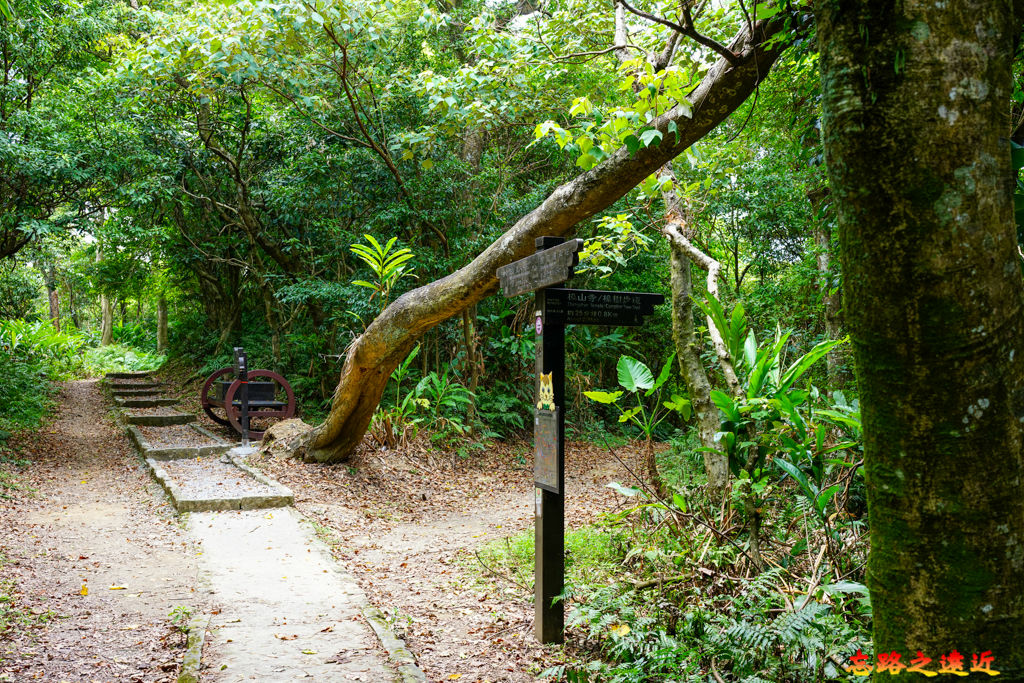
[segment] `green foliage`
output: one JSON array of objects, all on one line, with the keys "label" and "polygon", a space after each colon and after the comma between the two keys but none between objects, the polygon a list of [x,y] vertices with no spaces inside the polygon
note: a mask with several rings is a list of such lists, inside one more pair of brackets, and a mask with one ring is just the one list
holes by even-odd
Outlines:
[{"label": "green foliage", "polygon": [[116,344],[88,349],[85,354],[83,365],[84,370],[88,376],[98,377],[110,372],[152,371],[159,369],[165,361],[165,357],[154,353],[150,353],[133,348]]},{"label": "green foliage", "polygon": [[43,301],[43,282],[38,272],[12,259],[0,262],[0,319],[23,319],[29,317]]},{"label": "green foliage", "polygon": [[363,236],[369,244],[352,244],[350,250],[370,268],[375,277],[374,281],[356,280],[352,283],[373,290],[372,297],[380,294],[382,306],[386,306],[390,299],[391,289],[404,277],[414,277],[411,269],[406,265],[414,256],[409,248],[393,249],[398,237],[391,237],[383,247],[370,233]]},{"label": "green foliage", "polygon": [[0,320],[0,366],[5,370],[0,376],[0,431],[12,431],[37,427],[48,412],[54,390],[51,381],[65,378],[80,366],[79,352],[84,343],[83,339],[74,335],[57,332],[49,321],[32,323],[22,320]]},{"label": "green foliage", "polygon": [[176,605],[170,612],[168,616],[172,624],[183,637],[187,637],[190,631],[190,624],[194,611],[191,607],[184,605]]},{"label": "green foliage", "polygon": [[648,442],[653,438],[654,429],[674,411],[682,413],[684,419],[688,419],[691,411],[691,406],[688,399],[675,395],[668,401],[661,401],[661,391],[670,376],[676,353],[672,353],[665,363],[656,380],[649,368],[642,362],[630,356],[620,356],[616,367],[618,382],[623,389],[634,397],[636,405],[628,408],[618,405],[624,391],[587,391],[583,394],[596,403],[613,405],[620,411],[619,422],[623,423],[628,421],[638,427]]}]

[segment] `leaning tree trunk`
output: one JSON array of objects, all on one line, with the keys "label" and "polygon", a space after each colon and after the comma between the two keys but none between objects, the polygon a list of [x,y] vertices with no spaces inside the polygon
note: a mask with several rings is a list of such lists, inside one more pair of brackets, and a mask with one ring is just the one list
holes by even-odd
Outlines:
[{"label": "leaning tree trunk", "polygon": [[1015,235],[1009,141],[1014,49],[1024,4],[986,0],[932,3],[833,0],[819,5],[818,25],[821,54],[826,159],[838,213],[847,326],[852,338],[861,395],[870,534],[867,580],[873,609],[875,653],[901,652],[906,663],[920,651],[936,661],[954,649],[962,653],[969,669],[972,655],[989,651],[1005,680],[1024,680],[1024,296]]},{"label": "leaning tree trunk", "polygon": [[[542,204],[515,223],[508,231],[471,262],[455,273],[405,294],[389,305],[349,347],[328,418],[310,433],[305,449],[305,458],[322,462],[343,462],[361,441],[390,375],[423,333],[497,290],[496,268],[531,254],[536,236],[566,234],[578,223],[606,208],[653,172],[713,129],[750,95],[788,43],[783,32],[788,21],[776,18],[754,24],[753,37],[743,30],[729,47],[742,58],[738,67],[720,59],[690,96],[693,117],[689,118],[677,107],[652,123],[664,135],[662,144],[630,154],[624,146],[600,165],[556,189]],[[670,123],[675,123],[678,133],[668,131]]]},{"label": "leaning tree trunk", "polygon": [[[100,346],[107,346],[112,344],[113,314],[112,306],[108,296],[102,293],[100,297],[101,313],[101,333]],[[97,244],[95,260],[98,263],[102,261],[102,254],[100,246]]]}]

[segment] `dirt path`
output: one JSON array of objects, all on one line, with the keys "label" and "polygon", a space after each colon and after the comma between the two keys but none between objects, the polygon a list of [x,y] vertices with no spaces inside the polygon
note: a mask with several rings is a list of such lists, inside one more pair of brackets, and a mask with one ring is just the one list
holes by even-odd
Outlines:
[{"label": "dirt path", "polygon": [[[457,463],[453,472],[450,458],[414,449],[403,452],[363,452],[347,466],[328,467],[265,456],[251,460],[294,491],[298,509],[330,531],[334,553],[349,567],[373,602],[388,615],[431,682],[457,680],[461,683],[523,683],[536,680],[538,672],[558,662],[558,650],[538,645],[533,636],[532,576],[492,576],[479,564],[475,552],[486,543],[505,539],[533,527],[532,473],[523,463],[527,445],[494,443],[489,451]],[[610,480],[629,482],[629,473],[603,449],[574,443],[567,465],[567,525],[573,529],[622,504],[623,499],[605,486]],[[635,470],[637,455],[626,455]]]},{"label": "dirt path", "polygon": [[65,383],[59,397],[61,406],[55,419],[25,451],[33,463],[20,476],[36,492],[18,492],[12,500],[0,502],[0,552],[4,557],[0,577],[16,584],[15,607],[43,617],[46,623],[0,636],[0,681],[170,681],[176,678],[181,642],[168,617],[174,607],[202,608],[203,595],[195,592],[197,570],[190,541],[120,429],[114,425],[106,402],[94,380]]}]

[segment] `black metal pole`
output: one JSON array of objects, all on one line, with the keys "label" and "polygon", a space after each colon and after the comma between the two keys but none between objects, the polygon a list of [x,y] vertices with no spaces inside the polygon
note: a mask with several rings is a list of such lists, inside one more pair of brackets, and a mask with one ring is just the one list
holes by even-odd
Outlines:
[{"label": "black metal pole", "polygon": [[[241,347],[235,347],[236,362],[238,369],[238,378],[241,383],[240,390],[240,422],[242,429],[242,447],[249,447],[249,415],[248,382],[247,356]],[[232,406],[225,406],[229,411]]]},{"label": "black metal pole", "polygon": [[[536,294],[536,355],[537,391],[535,395],[540,395],[540,376],[550,373],[557,419],[557,447],[558,493],[535,487],[535,636],[540,643],[562,643],[564,639],[564,606],[561,600],[553,602],[564,591],[564,417],[565,323],[544,321],[545,290],[541,289]],[[562,239],[547,237],[537,239],[538,250],[560,243]]]}]

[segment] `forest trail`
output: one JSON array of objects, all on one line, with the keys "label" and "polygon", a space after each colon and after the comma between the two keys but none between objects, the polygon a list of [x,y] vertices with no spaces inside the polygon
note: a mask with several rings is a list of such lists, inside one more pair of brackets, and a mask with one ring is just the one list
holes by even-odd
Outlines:
[{"label": "forest trail", "polygon": [[202,680],[224,683],[240,681],[349,680],[382,683],[397,676],[361,612],[367,598],[351,577],[339,570],[309,524],[293,509],[176,514],[114,420],[96,381],[75,381],[63,385],[54,422],[43,429],[24,452],[32,461],[21,479],[35,491],[21,494],[0,506],[0,580],[14,582],[15,607],[42,620],[0,644],[0,681],[175,681],[185,639],[169,618],[175,609],[212,614],[203,660]]},{"label": "forest trail", "polygon": [[45,618],[45,624],[19,633],[10,641],[0,643],[0,681],[173,681],[181,638],[170,625],[169,614],[177,606],[201,607],[202,596],[195,593],[197,570],[191,541],[119,428],[112,422],[96,381],[76,381],[63,384],[55,420],[42,430],[26,454],[33,460],[21,480],[36,491],[0,504],[0,563],[4,578],[15,581],[17,606]]}]

